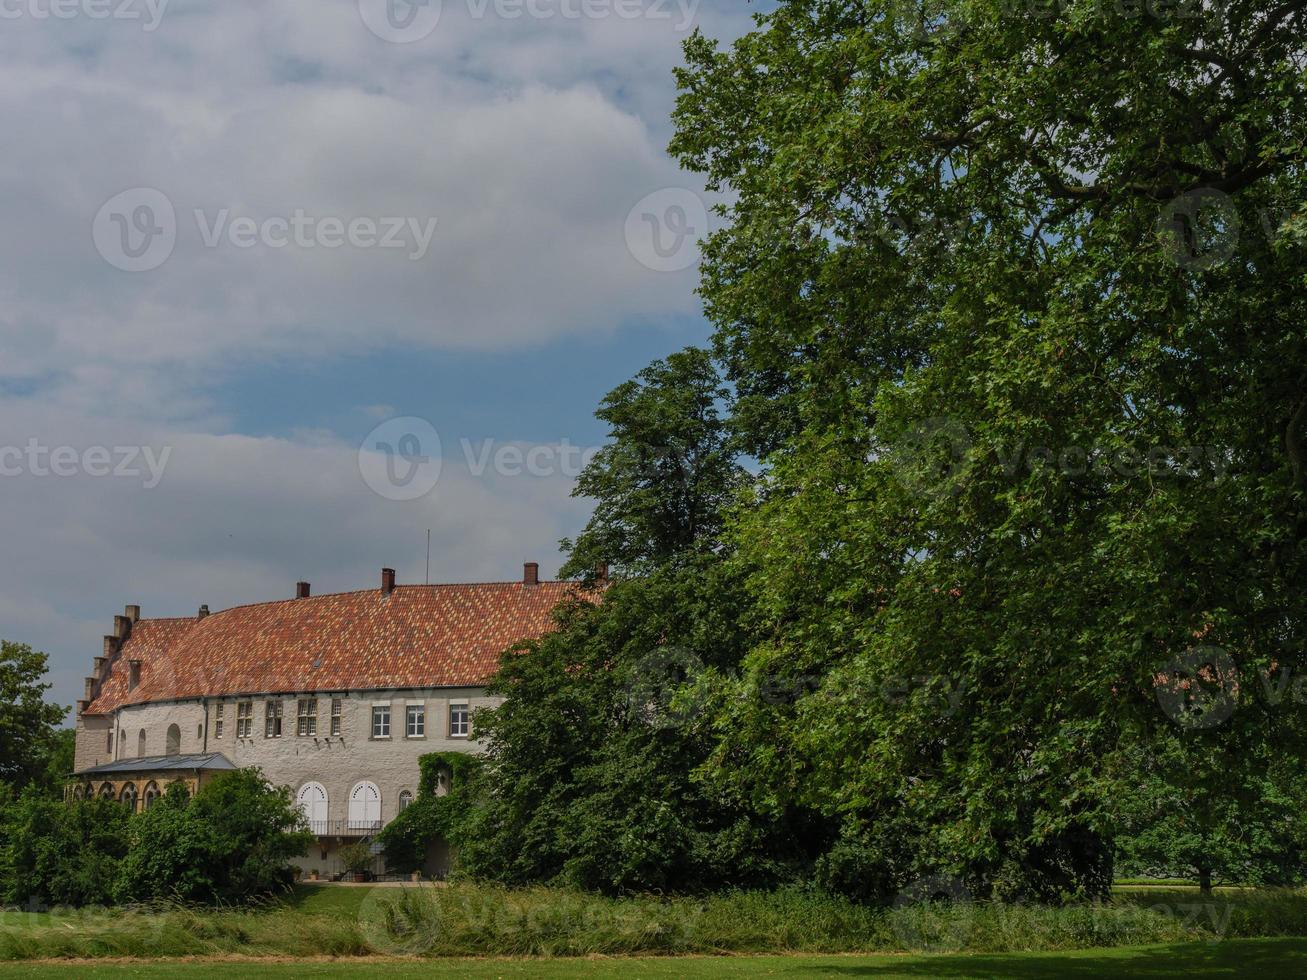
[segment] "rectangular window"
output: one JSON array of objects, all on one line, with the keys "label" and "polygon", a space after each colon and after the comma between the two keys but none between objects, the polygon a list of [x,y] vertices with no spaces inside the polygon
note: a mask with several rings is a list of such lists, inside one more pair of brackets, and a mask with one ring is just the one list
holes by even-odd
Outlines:
[{"label": "rectangular window", "polygon": [[317,699],[300,699],[298,703],[297,722],[297,736],[317,736]]},{"label": "rectangular window", "polygon": [[222,738],[224,731],[224,703],[219,703],[215,705],[215,719],[214,726],[215,738]]},{"label": "rectangular window", "polygon": [[278,700],[271,700],[266,703],[265,716],[265,738],[280,738],[282,734],[283,703]]},{"label": "rectangular window", "polygon": [[425,737],[425,704],[409,704],[406,708],[406,738],[420,738]]},{"label": "rectangular window", "polygon": [[374,705],[372,711],[372,738],[390,738],[390,705]]},{"label": "rectangular window", "polygon": [[340,736],[342,732],[342,699],[332,699],[331,708],[330,735],[335,736]]},{"label": "rectangular window", "polygon": [[253,707],[252,702],[244,702],[237,705],[237,724],[236,737],[241,738],[248,738],[252,737],[252,711]]},{"label": "rectangular window", "polygon": [[468,737],[470,728],[469,723],[469,705],[464,702],[459,703],[451,703],[449,707],[449,737]]}]

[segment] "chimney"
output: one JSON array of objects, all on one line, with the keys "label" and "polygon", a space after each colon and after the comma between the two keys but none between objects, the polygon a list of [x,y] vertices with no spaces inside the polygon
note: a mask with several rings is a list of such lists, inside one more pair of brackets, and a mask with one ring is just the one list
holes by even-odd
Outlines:
[{"label": "chimney", "polygon": [[382,568],[382,579],[381,590],[383,595],[390,595],[393,591],[395,587],[395,571],[390,568]]},{"label": "chimney", "polygon": [[539,584],[539,565],[535,562],[524,562],[523,586],[535,586]]},{"label": "chimney", "polygon": [[114,616],[114,635],[120,640],[126,640],[130,634],[132,623],[130,619],[126,616]]},{"label": "chimney", "polygon": [[140,620],[141,608],[139,605],[127,605],[125,608],[125,616],[134,624]]},{"label": "chimney", "polygon": [[598,584],[607,584],[609,579],[609,566],[607,562],[596,565],[595,580]]},{"label": "chimney", "polygon": [[129,685],[129,691],[133,690],[140,684],[141,660],[131,660],[129,663],[129,675],[128,679]]},{"label": "chimney", "polygon": [[296,590],[296,599],[302,599],[310,597],[311,588],[310,583],[302,581],[297,583]]},{"label": "chimney", "polygon": [[199,607],[197,614],[197,619],[202,619],[206,617],[211,613],[207,604],[204,604]]}]

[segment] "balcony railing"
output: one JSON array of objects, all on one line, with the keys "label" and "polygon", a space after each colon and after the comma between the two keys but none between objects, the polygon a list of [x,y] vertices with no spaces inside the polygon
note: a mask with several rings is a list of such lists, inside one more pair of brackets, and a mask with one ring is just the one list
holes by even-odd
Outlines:
[{"label": "balcony railing", "polygon": [[370,836],[380,830],[383,825],[381,821],[349,820],[340,820],[308,821],[310,831],[317,836]]}]

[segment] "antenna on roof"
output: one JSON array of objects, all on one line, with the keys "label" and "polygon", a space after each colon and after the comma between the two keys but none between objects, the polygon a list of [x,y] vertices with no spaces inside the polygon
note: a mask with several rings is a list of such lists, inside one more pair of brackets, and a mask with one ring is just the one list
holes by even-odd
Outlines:
[{"label": "antenna on roof", "polygon": [[431,534],[430,529],[427,529],[427,540],[426,563],[426,571],[424,579],[424,584],[429,585],[430,548]]}]

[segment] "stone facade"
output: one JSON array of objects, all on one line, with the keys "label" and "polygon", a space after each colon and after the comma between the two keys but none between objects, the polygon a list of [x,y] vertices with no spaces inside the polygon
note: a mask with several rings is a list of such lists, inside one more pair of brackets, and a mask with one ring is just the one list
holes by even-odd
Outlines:
[{"label": "stone facade", "polygon": [[[419,794],[420,756],[435,752],[477,752],[475,712],[498,703],[483,688],[504,648],[550,629],[550,610],[575,588],[570,584],[540,582],[534,563],[526,564],[521,582],[442,586],[396,586],[392,570],[383,569],[381,589],[313,597],[306,582],[297,586],[296,599],[242,606],[212,614],[203,606],[196,617],[145,620],[134,605],[116,619],[78,704],[73,795],[114,793],[139,807],[147,805],[143,786],[184,781],[193,791],[213,775],[196,768],[207,759],[210,769],[258,767],[272,784],[289,788],[306,813],[319,842],[301,862],[304,870],[326,876],[341,870],[333,855],[343,843],[368,839]],[[448,854],[437,841],[426,871],[437,874],[446,869]],[[389,733],[374,729],[374,711],[388,708]],[[409,734],[410,708],[423,720],[420,733]],[[458,727],[452,723],[453,706],[460,707]]]}]

